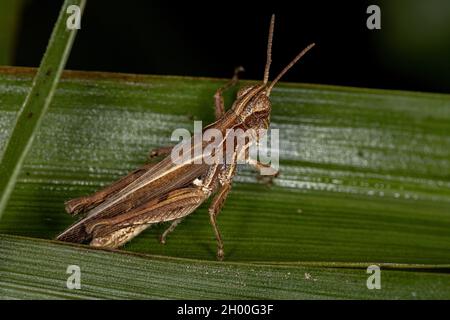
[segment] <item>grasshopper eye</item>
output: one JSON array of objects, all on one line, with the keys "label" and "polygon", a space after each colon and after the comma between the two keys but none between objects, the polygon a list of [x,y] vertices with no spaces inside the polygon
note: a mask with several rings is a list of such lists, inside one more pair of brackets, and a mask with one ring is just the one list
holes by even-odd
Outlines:
[{"label": "grasshopper eye", "polygon": [[240,89],[239,90],[237,94],[237,98],[241,98],[242,97],[249,92],[250,92],[250,90],[256,86],[252,85],[248,85],[246,86],[245,86]]}]

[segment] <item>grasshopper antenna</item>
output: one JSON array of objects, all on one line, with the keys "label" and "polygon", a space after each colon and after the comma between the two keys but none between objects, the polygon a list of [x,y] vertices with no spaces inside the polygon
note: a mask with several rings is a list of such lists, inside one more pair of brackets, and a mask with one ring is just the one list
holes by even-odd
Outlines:
[{"label": "grasshopper antenna", "polygon": [[267,58],[264,73],[263,83],[266,84],[268,83],[270,66],[271,64],[271,57],[272,45],[274,29],[275,18],[275,14],[272,14],[270,23],[268,39],[267,52]]},{"label": "grasshopper antenna", "polygon": [[267,91],[266,95],[269,96],[274,86],[285,74],[293,65],[295,65],[298,60],[304,55],[313,47],[315,46],[315,43],[313,43],[309,45],[304,49],[287,65],[271,83]]}]

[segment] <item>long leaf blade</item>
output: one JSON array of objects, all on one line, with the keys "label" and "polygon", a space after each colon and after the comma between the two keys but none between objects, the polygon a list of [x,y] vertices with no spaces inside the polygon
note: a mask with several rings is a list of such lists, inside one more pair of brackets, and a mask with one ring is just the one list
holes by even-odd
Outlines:
[{"label": "long leaf blade", "polygon": [[32,84],[31,89],[18,113],[14,127],[2,156],[0,164],[0,219],[13,190],[24,160],[33,142],[35,135],[53,97],[57,84],[70,52],[71,47],[75,37],[76,29],[67,30],[66,25],[66,21],[67,17],[66,10],[70,5],[77,5],[80,9],[80,15],[83,10],[85,5],[85,0],[66,0],[63,5],[51,36],[44,56]]},{"label": "long leaf blade", "polygon": [[[219,218],[219,225],[224,236],[226,261],[324,261],[432,264],[450,264],[450,193],[449,182],[450,122],[449,95],[440,95],[306,85],[282,84],[273,93],[273,126],[280,128],[282,145],[281,160],[281,174],[272,187],[257,180],[254,172],[245,168],[240,172],[232,191]],[[170,134],[174,128],[192,128],[192,117],[210,123],[213,117],[212,94],[225,80],[141,76],[69,72],[62,79],[54,101],[27,160],[0,227],[0,232],[51,239],[74,220],[64,212],[63,201],[74,197],[88,194],[144,163],[149,149],[170,144]],[[215,259],[215,241],[207,216],[205,205],[178,227],[164,247],[156,240],[166,226],[153,227],[127,245],[124,250],[199,259]],[[0,91],[4,101],[0,115],[0,132],[6,133],[11,129],[10,119],[19,106],[25,89],[31,80],[32,71],[21,69],[4,69],[0,74]]]},{"label": "long leaf blade", "polygon": [[[398,270],[381,267],[381,290],[371,290],[367,289],[367,264],[362,264],[360,268],[333,268],[312,266],[272,265],[237,263],[222,263],[170,258],[141,256],[112,252],[108,252],[29,239],[0,235],[0,298],[50,299],[72,299],[76,298],[91,299],[331,299],[450,299],[450,274],[424,270],[420,271],[403,266],[407,270]],[[66,283],[70,274],[65,272],[70,264],[80,266],[81,276],[81,290],[68,290]]]}]

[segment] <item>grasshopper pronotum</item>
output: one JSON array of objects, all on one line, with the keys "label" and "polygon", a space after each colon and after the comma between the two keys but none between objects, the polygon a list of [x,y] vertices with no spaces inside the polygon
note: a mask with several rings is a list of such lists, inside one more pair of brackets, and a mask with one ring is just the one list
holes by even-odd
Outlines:
[{"label": "grasshopper pronotum", "polygon": [[[224,255],[222,239],[218,228],[216,219],[231,188],[232,180],[236,172],[236,160],[242,152],[246,152],[250,144],[258,142],[257,135],[242,148],[224,151],[232,154],[232,161],[227,163],[200,164],[189,161],[175,165],[170,155],[172,148],[162,148],[152,151],[150,156],[167,155],[164,159],[155,164],[148,164],[130,173],[118,181],[90,196],[78,198],[66,202],[66,211],[73,214],[85,213],[85,217],[75,223],[57,237],[58,240],[82,243],[89,243],[93,246],[107,248],[119,247],[153,224],[171,221],[171,226],[161,235],[161,242],[164,243],[168,234],[173,231],[183,218],[190,214],[214,193],[214,197],[208,211],[217,242],[217,258],[221,260]],[[224,86],[218,89],[214,96],[216,121],[203,129],[205,130],[213,128],[223,132],[225,141],[227,129],[255,130],[268,128],[270,123],[271,103],[269,97],[274,86],[281,78],[314,44],[309,45],[296,56],[269,85],[269,74],[274,24],[274,14],[270,23],[267,51],[267,59],[262,83],[241,88],[237,93],[237,97],[231,108],[226,112],[222,92],[237,83],[237,74],[241,69],[236,69],[234,77]],[[247,162],[259,169],[263,169],[266,165],[254,160]],[[226,149],[226,144],[224,140],[220,147]],[[196,146],[192,144],[190,149],[194,150]]]}]

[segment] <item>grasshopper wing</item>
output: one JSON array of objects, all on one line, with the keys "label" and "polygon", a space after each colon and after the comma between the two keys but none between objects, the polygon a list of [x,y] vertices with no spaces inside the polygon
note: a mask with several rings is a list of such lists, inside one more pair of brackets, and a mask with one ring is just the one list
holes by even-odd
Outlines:
[{"label": "grasshopper wing", "polygon": [[87,217],[78,222],[75,228],[70,228],[56,238],[63,241],[84,243],[89,242],[94,246],[106,248],[117,248],[133,238],[151,225],[157,223],[170,221],[184,217],[191,213],[207,199],[208,195],[198,187],[192,186],[174,190],[158,198],[155,198],[127,212],[127,214],[118,215],[111,217]]},{"label": "grasshopper wing", "polygon": [[[194,157],[186,157],[186,159],[180,162],[174,162],[171,155],[152,166],[148,165],[134,171],[110,186],[89,197],[85,197],[72,200],[66,203],[66,209],[70,212],[74,213],[86,211],[86,216],[71,226],[56,238],[59,240],[77,242],[84,242],[87,235],[83,230],[85,225],[91,221],[116,217],[127,216],[129,212],[155,199],[165,198],[172,191],[191,185],[195,179],[204,175],[208,172],[209,165],[204,163],[196,164],[196,153],[195,138],[183,142],[174,147],[190,155],[194,154]],[[206,143],[202,140],[202,149]]]}]

